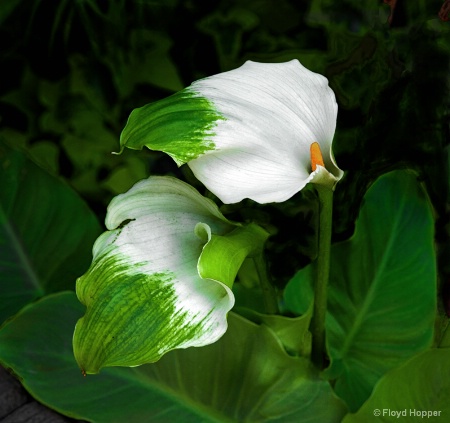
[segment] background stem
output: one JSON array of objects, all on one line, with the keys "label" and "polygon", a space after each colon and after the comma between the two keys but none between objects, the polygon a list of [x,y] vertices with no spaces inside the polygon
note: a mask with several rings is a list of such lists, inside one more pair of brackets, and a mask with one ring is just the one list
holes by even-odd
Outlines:
[{"label": "background stem", "polygon": [[279,314],[277,295],[274,287],[269,279],[267,268],[267,264],[264,258],[263,253],[257,255],[253,258],[261,288],[263,296],[265,309],[267,314]]},{"label": "background stem", "polygon": [[314,304],[313,315],[311,324],[312,340],[312,360],[315,365],[321,369],[324,367],[325,349],[325,323],[327,307],[327,288],[329,276],[332,220],[333,192],[331,188],[323,185],[316,185],[319,201],[319,212],[318,255],[315,264]]}]

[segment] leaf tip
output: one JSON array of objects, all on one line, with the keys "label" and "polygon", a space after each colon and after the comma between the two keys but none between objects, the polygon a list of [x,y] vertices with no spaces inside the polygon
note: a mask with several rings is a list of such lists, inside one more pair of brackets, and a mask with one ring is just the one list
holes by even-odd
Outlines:
[{"label": "leaf tip", "polygon": [[111,152],[111,154],[116,155],[121,155],[125,147],[124,145],[121,145],[120,150],[117,152]]}]

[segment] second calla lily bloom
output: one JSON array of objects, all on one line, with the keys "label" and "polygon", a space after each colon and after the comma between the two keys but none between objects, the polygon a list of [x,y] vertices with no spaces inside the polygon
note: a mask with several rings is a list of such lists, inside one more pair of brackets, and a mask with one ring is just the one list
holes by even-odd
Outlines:
[{"label": "second calla lily bloom", "polygon": [[[326,78],[305,68],[296,59],[286,63],[266,64],[249,61],[239,68],[196,81],[189,87],[165,99],[147,105],[132,112],[121,136],[121,146],[140,150],[143,146],[169,154],[180,166],[186,162],[199,180],[225,203],[233,203],[249,198],[260,203],[279,202],[285,201],[299,191],[309,182],[333,184],[342,177],[343,172],[336,165],[331,148],[337,117],[337,105],[333,91],[329,87]],[[311,167],[310,145],[317,142],[322,152],[324,166],[319,166],[313,171]]]},{"label": "second calla lily bloom", "polygon": [[92,266],[77,282],[77,296],[86,307],[86,314],[77,323],[74,335],[74,352],[77,361],[84,373],[96,373],[104,366],[133,366],[156,361],[164,354],[172,349],[208,345],[218,340],[227,330],[227,314],[234,304],[234,297],[231,288],[240,266],[245,259],[261,252],[268,233],[253,223],[245,226],[228,221],[212,201],[203,197],[191,186],[174,178],[153,176],[138,183],[127,192],[114,198],[109,206],[105,224],[109,230],[100,236],[94,245]]}]

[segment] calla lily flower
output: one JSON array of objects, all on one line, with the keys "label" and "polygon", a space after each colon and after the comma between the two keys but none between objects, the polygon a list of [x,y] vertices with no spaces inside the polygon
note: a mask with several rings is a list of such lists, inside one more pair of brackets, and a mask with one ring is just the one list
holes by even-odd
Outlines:
[{"label": "calla lily flower", "polygon": [[96,373],[104,366],[133,366],[156,361],[165,353],[173,349],[207,345],[216,341],[224,334],[227,328],[226,316],[234,304],[234,297],[231,290],[237,271],[245,258],[261,251],[268,234],[256,225],[243,226],[227,220],[212,201],[203,197],[191,186],[174,178],[153,176],[138,183],[126,193],[115,197],[109,205],[105,222],[108,230],[97,239],[93,249],[93,262],[87,273],[77,280],[76,292],[79,299],[86,307],[86,314],[77,323],[73,340],[75,357],[84,373]]},{"label": "calla lily flower", "polygon": [[[337,115],[337,105],[333,91],[329,87],[326,78],[305,68],[296,59],[286,63],[266,64],[248,61],[239,68],[199,80],[183,90],[167,98],[134,110],[131,114],[121,136],[121,148],[141,149],[143,146],[169,154],[179,166],[187,162],[195,175],[205,186],[225,203],[233,203],[249,198],[259,203],[280,202],[287,200],[303,188],[309,182],[330,185],[332,189],[343,173],[337,166],[333,156],[331,146],[335,130]],[[322,160],[312,167],[310,155],[310,145],[317,143],[322,155]]]}]

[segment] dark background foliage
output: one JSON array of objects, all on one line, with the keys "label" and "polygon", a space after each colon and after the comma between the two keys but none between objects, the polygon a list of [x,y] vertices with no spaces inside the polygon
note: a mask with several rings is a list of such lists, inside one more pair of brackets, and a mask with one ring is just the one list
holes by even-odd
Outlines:
[{"label": "dark background foliage", "polygon": [[[131,110],[171,94],[199,78],[235,68],[247,60],[278,62],[298,58],[307,68],[325,75],[336,94],[339,110],[334,150],[338,165],[347,172],[336,191],[334,241],[343,240],[351,236],[364,193],[379,175],[398,168],[414,168],[426,187],[436,213],[436,236],[444,298],[450,298],[449,235],[449,167],[448,146],[450,139],[449,77],[450,73],[450,22],[446,22],[448,1],[436,0],[341,0],[234,0],[213,1],[197,0],[76,0],[3,0],[0,9],[0,136],[9,143],[27,151],[32,158],[51,173],[61,176],[84,198],[101,220],[111,198],[149,174],[172,174],[188,181],[205,192],[186,167],[178,169],[169,157],[150,151],[126,151],[119,156],[109,154],[118,150],[118,138]],[[312,191],[304,190],[286,203],[260,206],[247,200],[238,206],[224,206],[223,210],[236,220],[255,219],[273,232],[268,252],[272,273],[279,286],[315,255],[314,239],[316,210]]]}]

